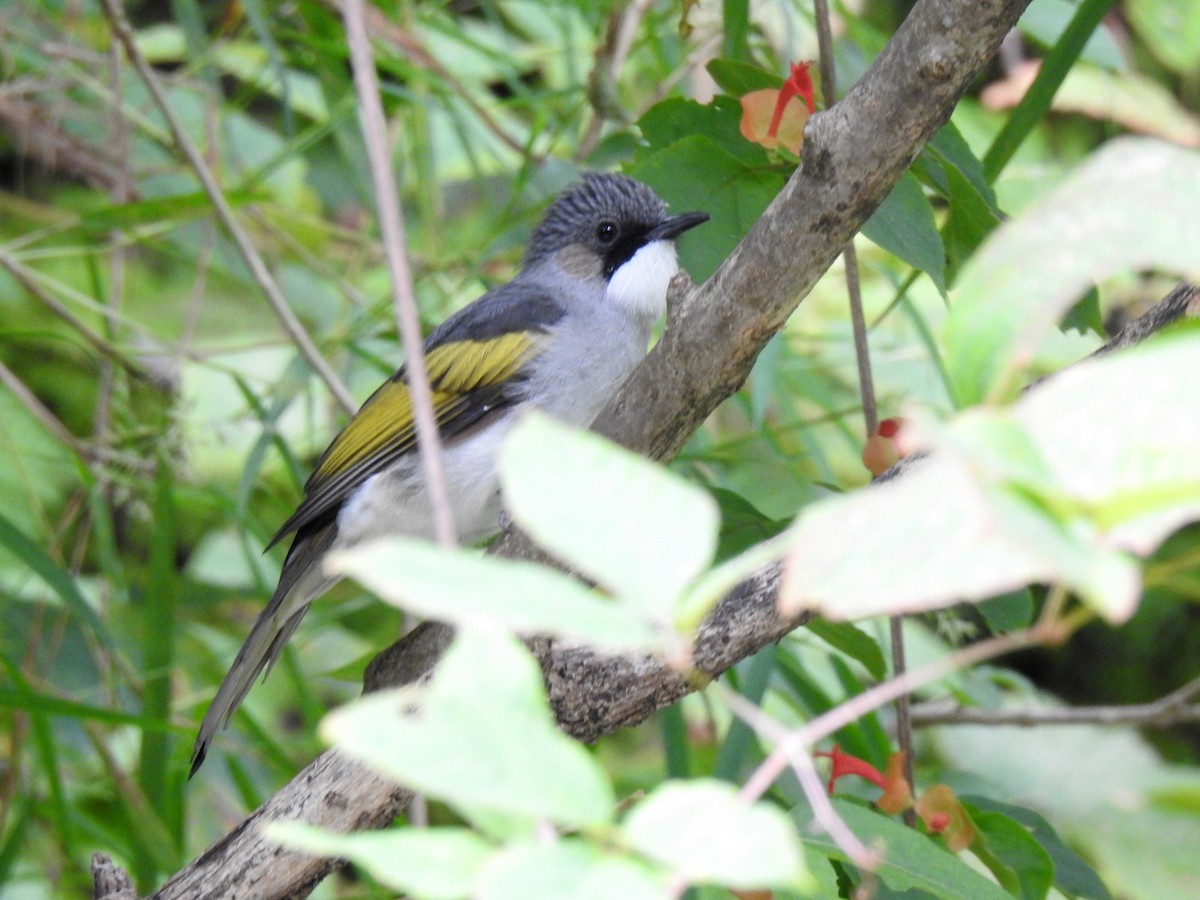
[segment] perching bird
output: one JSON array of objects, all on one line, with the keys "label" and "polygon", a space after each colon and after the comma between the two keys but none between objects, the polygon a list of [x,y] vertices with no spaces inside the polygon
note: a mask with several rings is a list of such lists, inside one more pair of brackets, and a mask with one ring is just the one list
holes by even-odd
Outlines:
[{"label": "perching bird", "polygon": [[[674,241],[680,234],[710,218],[703,212],[669,216],[662,200],[647,186],[622,174],[588,174],[556,199],[533,234],[519,273],[510,283],[494,288],[445,321],[425,341],[426,362],[443,446],[445,475],[458,539],[471,543],[499,529],[500,500],[496,469],[497,450],[520,408],[529,404],[574,426],[588,427],[645,354],[652,327],[664,313],[668,283],[678,269]],[[432,518],[418,454],[406,372],[403,368],[374,392],[326,450],[306,484],[303,501],[267,546],[295,533],[276,588],[223,681],[202,722],[194,747],[191,775],[201,766],[215,732],[226,725],[261,671],[270,669],[312,602],[335,582],[319,565],[328,551],[384,534],[433,537]]]}]

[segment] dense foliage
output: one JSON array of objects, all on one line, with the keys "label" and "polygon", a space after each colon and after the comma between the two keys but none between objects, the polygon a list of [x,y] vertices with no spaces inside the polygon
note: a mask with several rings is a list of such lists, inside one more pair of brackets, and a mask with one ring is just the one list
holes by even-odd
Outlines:
[{"label": "dense foliage", "polygon": [[[281,827],[279,839],[360,863],[321,896],[673,896],[689,885],[703,898],[769,886],[778,896],[1185,897],[1200,891],[1200,736],[1174,720],[1165,731],[1102,724],[918,727],[915,785],[904,784],[891,711],[875,707],[818,737],[838,816],[868,849],[887,848],[876,869],[811,821],[830,815],[803,787],[804,763],[752,790],[781,736],[861,695],[890,674],[889,613],[903,613],[910,669],[949,658],[945,676],[917,685],[917,722],[950,704],[986,711],[1150,702],[1200,675],[1197,572],[1199,337],[1193,328],[1073,372],[1018,400],[1020,386],[1086,355],[1115,327],[1200,268],[1200,8],[1180,0],[1035,0],[1003,51],[856,240],[879,406],[936,459],[912,475],[864,492],[863,421],[843,265],[833,268],[762,354],[749,382],[708,420],[668,471],[536,420],[516,437],[503,473],[515,520],[614,596],[605,604],[563,576],[412,546],[373,547],[340,563],[403,613],[347,580],[312,611],[269,680],[256,687],[197,780],[185,781],[194,727],[275,580],[282,550],[260,555],[345,412],[270,306],[98,3],[16,0],[0,11],[0,447],[0,894],[28,897],[84,893],[92,851],[107,851],[149,891],[219,838],[331,741],[430,795],[434,828],[347,839]],[[681,240],[681,260],[696,282],[710,277],[783,186],[805,151],[776,138],[773,94],[819,53],[809,4],[640,4],[499,2],[368,6],[421,316],[427,328],[512,273],[540,209],[583,168],[620,168],[648,182],[677,210],[706,209],[713,222]],[[359,401],[402,362],[338,2],[127,4],[139,49],[318,352]],[[547,629],[607,647],[648,649],[677,660],[698,621],[730,584],[776,558],[788,561],[784,598],[827,614],[641,726],[584,748],[554,730],[536,668],[507,630]],[[446,615],[464,629],[414,721],[394,715],[391,695],[325,713],[357,696],[363,666],[416,613]],[[904,5],[871,0],[835,8],[833,55],[838,87],[849,89],[897,29]],[[987,643],[1021,653],[968,666],[969,649]],[[807,113],[795,88],[779,104],[797,131]],[[606,478],[559,478],[562,460]]]}]

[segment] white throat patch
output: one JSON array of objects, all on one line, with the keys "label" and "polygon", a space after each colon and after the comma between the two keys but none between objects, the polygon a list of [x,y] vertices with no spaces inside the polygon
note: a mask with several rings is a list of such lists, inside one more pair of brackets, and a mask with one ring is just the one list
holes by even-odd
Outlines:
[{"label": "white throat patch", "polygon": [[607,288],[607,295],[610,301],[632,313],[656,319],[664,314],[667,288],[671,279],[679,269],[673,241],[657,240],[643,246],[611,276]]}]

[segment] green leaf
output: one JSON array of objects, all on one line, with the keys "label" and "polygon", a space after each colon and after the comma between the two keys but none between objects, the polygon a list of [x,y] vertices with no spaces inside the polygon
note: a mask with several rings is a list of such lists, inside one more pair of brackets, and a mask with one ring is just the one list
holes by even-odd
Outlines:
[{"label": "green leaf", "polygon": [[496,851],[489,843],[468,829],[446,827],[430,829],[396,828],[380,832],[353,834],[338,834],[298,822],[270,822],[263,827],[267,837],[289,848],[315,855],[345,858],[386,886],[430,900],[454,900],[471,894],[474,880],[487,861]]},{"label": "green leaf", "polygon": [[959,799],[980,810],[1002,813],[1025,827],[1039,846],[1048,854],[1053,863],[1053,876],[1054,886],[1067,895],[1082,900],[1111,900],[1111,894],[1092,867],[1073,850],[1065,844],[1047,820],[1035,811],[982,796],[966,795]]},{"label": "green leaf", "polygon": [[[1113,356],[1085,361],[1065,371],[1023,399],[1013,410],[1013,420],[1027,430],[1057,489],[1088,508],[1109,545],[1147,556],[1169,533],[1200,516],[1200,417],[1178,414],[1179,397],[1200,396],[1200,368],[1200,330],[1193,326]],[[1117,410],[1116,421],[1103,421]]]},{"label": "green leaf", "polygon": [[471,897],[480,900],[607,900],[618,897],[622,900],[664,900],[671,896],[662,877],[631,860],[607,854],[583,841],[567,838],[548,844],[522,844],[508,848],[494,857],[481,873]]},{"label": "green leaf", "polygon": [[[711,775],[715,778],[738,784],[755,756],[761,757],[756,734],[747,722],[735,718],[720,745]],[[767,645],[747,660],[742,661],[730,674],[731,683],[746,701],[760,707],[775,668],[775,645]]]},{"label": "green leaf", "polygon": [[716,501],[720,512],[721,525],[716,556],[718,562],[725,561],[778,534],[787,528],[788,521],[769,518],[744,497],[732,491],[710,485],[707,489]]},{"label": "green leaf", "polygon": [[1032,594],[1027,587],[985,600],[978,605],[979,610],[994,633],[1003,633],[1028,626],[1032,621],[1035,608]]},{"label": "green leaf", "polygon": [[817,617],[806,623],[805,628],[836,649],[862,664],[871,676],[877,680],[883,680],[887,673],[887,664],[878,642],[852,623],[846,622],[833,622]]},{"label": "green leaf", "polygon": [[712,59],[706,65],[706,69],[720,88],[730,95],[737,97],[754,90],[777,88],[781,86],[783,79],[778,75],[750,64],[728,59]]},{"label": "green leaf", "polygon": [[[809,607],[834,617],[851,619],[937,608],[965,600],[981,599],[1034,582],[1069,576],[1096,593],[1092,599],[1116,618],[1129,614],[1137,596],[1137,574],[1131,565],[1116,570],[1119,559],[1098,549],[1092,553],[1037,506],[1005,489],[981,483],[975,470],[964,461],[945,458],[927,462],[898,479],[856,494],[826,500],[806,507],[788,535],[790,543],[780,601],[789,612]],[[922,567],[904,563],[915,555],[926,560]]]},{"label": "green leaf", "polygon": [[[645,157],[629,173],[651,186],[675,210],[701,210],[710,214],[712,221],[682,237],[679,243],[681,261],[693,279],[699,282],[711,276],[746,234],[785,184],[783,174],[750,165],[709,136],[698,134],[686,137]],[[696,172],[704,172],[704,178],[696,178]]]},{"label": "green leaf", "polygon": [[[982,164],[953,122],[946,122],[922,152],[922,156],[931,158],[939,163],[943,178],[953,169],[973,188],[975,193],[991,212],[998,216],[1000,212],[994,190],[984,174]],[[945,197],[949,198],[950,186],[948,182],[937,185]]]},{"label": "green leaf", "polygon": [[167,720],[128,713],[114,709],[76,702],[28,689],[18,689],[0,685],[0,708],[13,709],[53,716],[118,725],[132,725],[143,731],[181,731]]},{"label": "green leaf", "polygon": [[[984,811],[964,801],[965,807],[979,832],[971,849],[1009,890],[1023,900],[1044,900],[1053,885],[1054,867],[1050,856],[1023,824],[998,811]],[[1016,884],[1009,884],[1010,873]]]},{"label": "green leaf", "polygon": [[1133,28],[1157,58],[1176,73],[1182,75],[1194,75],[1200,55],[1200,8],[1185,0],[1126,0],[1121,7]]},{"label": "green leaf", "polygon": [[976,251],[1000,224],[1000,219],[974,184],[953,166],[946,166],[944,170],[948,189],[949,212],[942,231],[950,268],[949,277],[954,280],[963,266],[973,257]]},{"label": "green leaf", "polygon": [[1099,292],[1093,287],[1077,302],[1072,306],[1063,318],[1061,325],[1063,330],[1073,329],[1081,333],[1091,332],[1101,337],[1105,337],[1105,331],[1103,317],[1099,303]]},{"label": "green leaf", "polygon": [[919,182],[911,173],[906,173],[863,227],[862,234],[904,262],[927,273],[941,293],[945,295],[945,250],[935,222],[932,207]]},{"label": "green leaf", "polygon": [[88,602],[80,592],[71,576],[46,555],[42,548],[27,537],[4,515],[0,513],[0,545],[12,553],[45,582],[64,602],[67,608],[90,629],[98,641],[109,653],[116,655],[117,651],[109,631]]},{"label": "green leaf", "polygon": [[745,803],[730,784],[709,779],[699,779],[687,782],[668,782],[657,788],[629,813],[622,828],[632,848],[677,871],[690,882],[706,882],[746,888],[774,886],[803,888],[811,883],[794,830],[784,813],[768,803]]},{"label": "green leaf", "polygon": [[348,754],[413,789],[449,803],[469,815],[472,810],[550,820],[566,826],[597,825],[611,820],[614,803],[613,792],[601,769],[586,749],[559,732],[547,703],[541,670],[525,648],[508,636],[473,628],[462,628],[440,664],[428,688],[373,694],[332,713],[322,724],[322,734]]},{"label": "green leaf", "polygon": [[[666,99],[652,106],[638,121],[638,126],[649,146],[650,154],[690,137],[703,135],[748,166],[762,166],[768,162],[768,155],[761,146],[746,139],[740,132],[741,104],[730,96],[716,96],[708,105],[680,98]],[[680,212],[684,208],[672,206]]]},{"label": "green leaf", "polygon": [[[1010,895],[927,837],[897,821],[853,803],[834,799],[832,805],[858,839],[872,849],[882,849],[883,861],[876,872],[887,887],[899,891],[913,890],[924,891],[944,900],[1011,900]],[[814,847],[836,860],[850,861],[843,850],[815,824],[808,807],[799,807],[793,811],[805,844]]]},{"label": "green leaf", "polygon": [[651,621],[671,623],[677,597],[713,560],[719,523],[716,505],[709,494],[662,467],[589,432],[569,428],[543,415],[528,415],[517,424],[501,448],[498,466],[506,507],[515,520],[541,547],[633,604]]},{"label": "green leaf", "polygon": [[[142,712],[146,718],[167,721],[171,717],[172,677],[175,666],[175,628],[178,617],[179,579],[176,571],[177,521],[174,488],[175,472],[160,454],[157,467],[153,510],[155,527],[150,538],[148,575],[145,600],[141,607],[142,625],[142,654],[144,669]],[[142,735],[138,783],[145,796],[159,799],[160,810],[170,818],[165,807],[175,799],[167,791],[173,737],[167,731],[152,729]],[[145,878],[153,878],[155,869],[138,866]]]},{"label": "green leaf", "polygon": [[1020,146],[1044,118],[1054,96],[1079,57],[1091,36],[1111,7],[1113,0],[1082,0],[1075,9],[1070,21],[1039,67],[1035,80],[1007,119],[983,158],[983,170],[989,182],[994,182]]},{"label": "green leaf", "polygon": [[[1193,153],[1149,140],[1126,138],[1111,142],[1035,208],[1001,227],[961,273],[946,329],[947,363],[960,406],[1011,395],[1016,390],[1019,371],[1033,355],[1059,319],[1093,282],[1121,272],[1149,269],[1184,272],[1200,269],[1200,218],[1191,214],[1200,206],[1200,161]],[[1030,265],[1029,260],[1043,258],[1047,247],[1054,247],[1055,265]],[[1136,215],[1136,210],[1155,208],[1155,216]]]},{"label": "green leaf", "polygon": [[398,537],[379,539],[331,554],[326,564],[329,571],[347,574],[390,603],[424,616],[466,625],[496,622],[512,632],[556,634],[608,649],[649,648],[659,640],[639,613],[603,598],[569,576],[537,564],[480,556],[478,551],[465,549],[446,550],[422,541]]},{"label": "green leaf", "polygon": [[[1018,22],[1018,28],[1033,41],[1045,48],[1051,48],[1056,45],[1072,19],[1078,4],[1067,0],[1034,0],[1026,9]],[[1079,55],[1080,59],[1105,68],[1115,70],[1125,70],[1127,66],[1123,52],[1110,31],[1101,27],[1092,32]]]}]

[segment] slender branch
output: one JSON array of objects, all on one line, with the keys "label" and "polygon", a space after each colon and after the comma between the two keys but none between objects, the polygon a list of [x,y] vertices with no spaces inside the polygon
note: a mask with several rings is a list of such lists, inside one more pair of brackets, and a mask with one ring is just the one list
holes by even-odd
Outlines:
[{"label": "slender branch", "polygon": [[912,710],[913,724],[919,726],[944,725],[1010,725],[1028,727],[1055,725],[1121,725],[1145,727],[1169,727],[1181,724],[1200,722],[1200,703],[1192,703],[1200,694],[1200,676],[1155,701],[1142,704],[1081,707],[1039,707],[1015,709],[992,709],[960,706],[954,702],[934,701],[915,705]]},{"label": "slender branch", "polygon": [[372,51],[367,34],[362,0],[344,0],[344,17],[362,128],[375,195],[385,254],[391,277],[393,300],[404,349],[419,451],[432,511],[434,528],[438,543],[446,548],[456,546],[456,536],[448,494],[439,435],[425,357],[418,311],[406,255],[405,229],[398,201],[398,195]]},{"label": "slender branch", "polygon": [[[442,65],[413,34],[391,20],[380,10],[370,6],[365,9],[365,20],[370,33],[395,46],[400,52],[401,57],[432,73],[446,85],[447,93],[464,102],[485,128],[510,149],[520,154],[526,154],[528,149],[524,144],[506,131],[489,109],[476,98],[471,90]],[[340,13],[344,12],[345,0],[320,0],[323,4]]]},{"label": "slender branch", "polygon": [[323,357],[286,301],[280,289],[246,231],[235,216],[207,162],[182,126],[152,69],[139,48],[119,0],[102,0],[102,5],[114,34],[120,42],[169,127],[174,141],[194,171],[211,203],[218,218],[231,237],[250,273],[293,342],[342,407],[350,414],[358,408],[352,395]]},{"label": "slender branch", "polygon": [[[879,424],[867,329],[862,299],[857,256],[853,238],[846,245],[843,256],[863,415],[865,436],[870,439]],[[813,0],[818,39],[823,101],[826,108],[836,102],[837,94],[831,23],[828,0]],[[897,698],[895,704],[897,741],[903,754],[904,775],[910,785],[915,783],[915,757],[910,716],[910,697],[906,694]],[[898,677],[906,672],[906,661],[902,615],[889,616],[889,629],[893,674]],[[903,811],[904,823],[910,827],[916,826],[916,815],[911,807]]]},{"label": "slender branch", "polygon": [[[833,807],[817,774],[808,748],[800,749],[792,747],[788,759],[812,808],[816,820],[856,865],[869,869],[878,864],[878,857],[861,842]],[[722,699],[734,714],[748,724],[756,733],[779,744],[785,742],[790,730],[756,705],[715,681],[712,686],[721,693]],[[758,799],[761,793],[756,793],[743,786],[738,795],[748,802]]]},{"label": "slender branch", "polygon": [[957,670],[1035,643],[1042,637],[1033,628],[1009,633],[968,646],[883,682],[844,702],[792,732],[776,746],[745,783],[744,790],[757,795],[764,793],[786,768],[790,754],[810,747],[842,728],[899,697],[910,693],[923,685],[936,681]]}]

